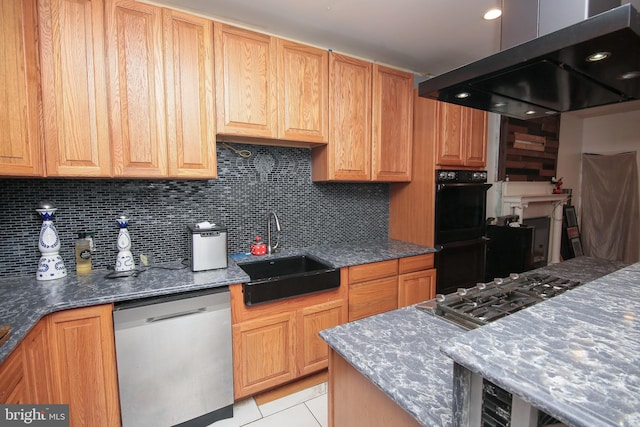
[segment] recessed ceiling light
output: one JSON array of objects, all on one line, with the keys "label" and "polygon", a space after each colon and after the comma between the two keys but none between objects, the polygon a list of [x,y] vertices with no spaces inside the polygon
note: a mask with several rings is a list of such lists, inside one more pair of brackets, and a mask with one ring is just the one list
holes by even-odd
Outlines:
[{"label": "recessed ceiling light", "polygon": [[524,113],[527,115],[532,115],[538,113],[534,110],[529,110]]},{"label": "recessed ceiling light", "polygon": [[457,98],[462,99],[466,98],[470,96],[470,93],[468,92],[460,92],[462,93],[458,93],[454,96]]},{"label": "recessed ceiling light", "polygon": [[597,52],[588,56],[585,61],[591,62],[595,62],[603,60],[612,55],[610,54],[612,53],[603,51],[604,52]]},{"label": "recessed ceiling light", "polygon": [[500,108],[506,106],[506,103],[504,102],[497,102],[492,105],[494,109],[495,108]]},{"label": "recessed ceiling light", "polygon": [[502,12],[501,9],[497,8],[492,8],[485,13],[483,17],[486,20],[492,20],[496,19],[501,16]]},{"label": "recessed ceiling light", "polygon": [[619,80],[627,80],[634,79],[640,77],[640,71],[629,71],[631,72],[626,72],[622,74],[619,76],[618,77]]}]

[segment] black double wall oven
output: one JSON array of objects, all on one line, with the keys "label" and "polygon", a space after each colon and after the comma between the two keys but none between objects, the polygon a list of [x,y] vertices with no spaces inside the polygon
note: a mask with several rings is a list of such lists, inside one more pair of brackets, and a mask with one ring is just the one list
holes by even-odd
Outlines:
[{"label": "black double wall oven", "polygon": [[435,245],[440,250],[436,253],[435,264],[437,270],[436,293],[443,294],[454,292],[459,288],[469,287],[484,281],[487,240],[485,236],[486,228],[486,194],[491,185],[487,183],[487,172],[467,170],[436,170],[435,207]]}]

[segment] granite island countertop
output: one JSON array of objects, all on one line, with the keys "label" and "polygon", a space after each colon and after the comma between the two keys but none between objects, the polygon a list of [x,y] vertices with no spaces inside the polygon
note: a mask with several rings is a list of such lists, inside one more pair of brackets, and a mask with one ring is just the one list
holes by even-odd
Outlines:
[{"label": "granite island countertop", "polygon": [[[418,309],[413,306],[377,315],[322,331],[320,335],[334,350],[396,403],[414,417],[422,426],[447,427],[453,424],[453,361],[441,352],[440,347],[453,339],[463,339],[470,331]],[[559,276],[579,274],[582,281],[593,280],[624,267],[628,264],[583,257],[528,272],[554,274]]]},{"label": "granite island countertop", "polygon": [[636,263],[544,302],[485,326],[455,337],[444,344],[441,349],[456,362],[517,396],[570,426],[596,427],[601,426],[640,426],[640,267],[640,263]]},{"label": "granite island countertop", "polygon": [[[225,286],[248,281],[250,277],[237,265],[258,259],[251,256],[235,260],[229,259],[228,268],[193,273],[190,268],[178,262],[162,264],[144,270],[135,277],[111,279],[106,277],[113,270],[94,270],[90,275],[82,276],[70,273],[64,278],[48,281],[36,281],[34,275],[0,279],[0,325],[7,325],[12,327],[10,338],[0,346],[0,364],[4,360],[40,319],[47,314],[60,310],[180,293]],[[285,250],[274,255],[259,257],[261,259],[282,257],[298,254],[307,254],[321,259],[338,268],[435,252],[434,248],[426,247],[396,240],[390,240],[350,243]]]}]

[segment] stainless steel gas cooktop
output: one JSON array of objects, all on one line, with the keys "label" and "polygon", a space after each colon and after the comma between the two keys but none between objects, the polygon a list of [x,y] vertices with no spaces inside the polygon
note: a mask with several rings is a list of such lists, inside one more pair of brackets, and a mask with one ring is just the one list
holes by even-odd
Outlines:
[{"label": "stainless steel gas cooktop", "polygon": [[419,304],[418,308],[425,309],[438,316],[442,317],[468,329],[473,329],[560,294],[581,285],[581,282],[561,278],[548,275],[534,274],[525,275],[511,274],[508,278],[498,279],[488,283],[480,283],[470,289],[461,288],[457,292],[445,295],[438,294],[435,299]]}]

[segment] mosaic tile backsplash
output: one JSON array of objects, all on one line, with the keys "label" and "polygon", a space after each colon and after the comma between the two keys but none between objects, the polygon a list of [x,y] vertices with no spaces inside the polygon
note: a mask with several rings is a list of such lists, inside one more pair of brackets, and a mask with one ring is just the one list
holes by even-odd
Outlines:
[{"label": "mosaic tile backsplash", "polygon": [[41,200],[50,200],[57,208],[54,221],[61,241],[61,255],[69,272],[75,271],[74,242],[79,231],[95,232],[96,251],[93,255],[93,268],[113,268],[117,256],[116,241],[118,233],[117,217],[123,214],[131,218],[128,229],[132,239],[132,252],[138,264],[140,254],[146,254],[152,262],[176,261],[187,257],[190,238],[186,225],[204,221],[223,223],[228,229],[228,248],[230,254],[247,252],[256,234],[266,239],[268,212],[272,210],[278,214],[282,228],[279,245],[284,248],[296,248],[319,244],[385,239],[388,233],[389,189],[388,184],[315,183],[311,182],[311,152],[307,149],[246,145],[233,145],[238,149],[250,150],[253,154],[245,159],[218,144],[218,179],[203,181],[158,180],[0,179],[0,276],[5,277],[35,274],[39,258],[38,238],[42,222],[35,209]]}]

